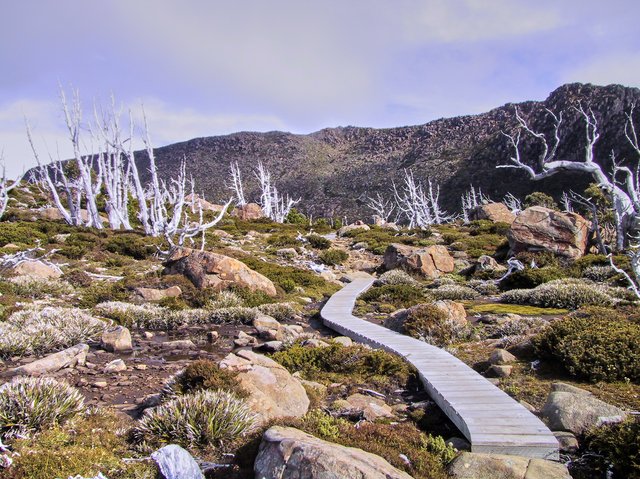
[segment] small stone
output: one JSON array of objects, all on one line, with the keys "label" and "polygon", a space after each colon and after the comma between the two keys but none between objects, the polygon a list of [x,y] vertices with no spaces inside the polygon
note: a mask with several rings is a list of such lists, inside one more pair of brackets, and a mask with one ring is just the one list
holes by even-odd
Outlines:
[{"label": "small stone", "polygon": [[451,437],[445,441],[446,444],[451,445],[451,446],[459,451],[468,451],[472,448],[471,447],[470,443],[465,439],[460,437]]},{"label": "small stone", "polygon": [[269,341],[259,346],[260,349],[266,352],[276,352],[282,350],[285,344],[281,341]]},{"label": "small stone", "polygon": [[91,387],[99,388],[103,388],[107,387],[108,383],[106,381],[102,380],[98,381],[96,381],[91,384],[93,386]]},{"label": "small stone", "polygon": [[340,337],[336,337],[331,340],[335,343],[337,343],[347,347],[349,347],[353,345],[353,341],[349,338],[345,336],[338,336]]},{"label": "small stone", "polygon": [[144,331],[143,334],[144,338],[146,339],[150,339],[154,337],[155,336],[153,332],[148,331]]},{"label": "small stone", "polygon": [[107,373],[115,373],[119,372],[126,371],[127,368],[126,365],[122,359],[116,359],[106,364],[104,368],[104,372]]},{"label": "small stone", "polygon": [[163,349],[188,349],[195,348],[195,344],[190,340],[175,340],[173,341],[169,341],[161,343]]},{"label": "small stone", "polygon": [[560,452],[572,454],[577,452],[579,448],[579,444],[577,439],[575,435],[569,432],[561,431],[555,431],[553,433],[559,443],[560,448]]},{"label": "small stone", "polygon": [[215,343],[219,338],[219,333],[216,331],[211,331],[207,332],[207,339],[209,343]]},{"label": "small stone", "polygon": [[310,348],[314,348],[327,347],[330,345],[324,341],[318,339],[312,338],[311,338],[302,342],[302,346]]},{"label": "small stone", "polygon": [[508,364],[516,361],[516,357],[514,355],[503,349],[496,349],[491,355],[489,359],[490,364],[495,365],[499,365]]},{"label": "small stone", "polygon": [[145,364],[137,364],[133,367],[137,370],[139,370],[143,371],[148,369],[147,365]]},{"label": "small stone", "polygon": [[508,377],[512,374],[513,366],[505,365],[492,365],[489,369],[489,371],[497,377],[499,378],[503,378]]}]

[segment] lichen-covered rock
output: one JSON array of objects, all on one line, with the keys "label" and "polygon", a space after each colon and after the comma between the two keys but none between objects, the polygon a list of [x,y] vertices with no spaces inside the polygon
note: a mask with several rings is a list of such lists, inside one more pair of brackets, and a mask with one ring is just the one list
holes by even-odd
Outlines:
[{"label": "lichen-covered rock", "polygon": [[284,367],[267,357],[247,350],[242,350],[235,353],[231,353],[220,362],[220,368],[238,372],[237,379],[240,385],[249,395],[246,401],[249,406],[257,415],[258,424],[263,424],[272,419],[287,417],[302,417],[308,410],[310,402],[304,388],[299,381],[288,372]]},{"label": "lichen-covered rock", "polygon": [[188,248],[177,248],[170,256],[165,264],[165,274],[183,274],[199,288],[211,288],[222,290],[232,285],[236,285],[247,288],[253,291],[261,291],[271,296],[276,296],[277,292],[273,282],[261,274],[251,269],[238,260],[217,253],[198,251]]},{"label": "lichen-covered rock", "polygon": [[416,247],[395,243],[388,246],[384,255],[384,265],[387,270],[395,269],[400,267],[411,272],[418,273],[428,278],[439,278],[442,274],[454,272],[455,267],[455,263],[453,258],[445,247],[441,245],[435,245],[427,247]]},{"label": "lichen-covered rock", "polygon": [[471,219],[478,220],[489,220],[495,222],[502,222],[511,224],[516,219],[516,215],[510,211],[508,207],[503,203],[497,203],[489,203],[476,207],[471,213]]},{"label": "lichen-covered rock", "polygon": [[57,279],[61,277],[62,273],[59,268],[46,264],[41,261],[25,261],[18,264],[11,269],[11,272],[17,276],[25,276],[38,279]]},{"label": "lichen-covered rock", "polygon": [[543,416],[548,422],[550,429],[556,431],[567,431],[577,436],[584,434],[590,428],[598,425],[603,419],[615,417],[621,419],[627,414],[621,409],[598,399],[589,392],[576,387],[559,383],[554,383],[546,402],[541,411]]},{"label": "lichen-covered rock", "polygon": [[284,479],[342,479],[349,478],[372,479],[412,479],[409,475],[395,468],[383,458],[356,448],[346,447],[324,441],[294,428],[275,426],[267,430],[264,434],[254,466],[255,478]]},{"label": "lichen-covered rock", "polygon": [[589,222],[579,214],[556,211],[545,207],[535,206],[525,210],[519,214],[512,224],[508,234],[509,243],[512,253],[518,253],[524,251],[548,251],[572,259],[577,259],[584,254],[587,243]]},{"label": "lichen-covered rock", "polygon": [[90,347],[86,344],[79,344],[59,352],[51,354],[43,358],[13,369],[6,373],[10,376],[24,375],[33,376],[38,376],[57,371],[66,368],[72,368],[78,365],[83,366],[86,362],[86,357]]},{"label": "lichen-covered rock", "polygon": [[255,203],[249,203],[242,206],[237,207],[233,210],[232,215],[246,221],[259,219],[264,217],[264,213],[259,205]]}]

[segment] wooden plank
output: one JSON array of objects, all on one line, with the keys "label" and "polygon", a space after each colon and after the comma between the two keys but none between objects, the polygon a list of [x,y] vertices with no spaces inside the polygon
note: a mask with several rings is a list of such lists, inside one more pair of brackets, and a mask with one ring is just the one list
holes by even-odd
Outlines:
[{"label": "wooden plank", "polygon": [[357,296],[368,289],[373,284],[374,278],[365,274],[360,274],[328,300],[321,313],[325,325],[353,339],[397,354],[416,367],[427,391],[434,401],[469,440],[473,451],[520,455],[531,457],[558,460],[558,442],[542,421],[513,399],[464,363],[442,349],[392,331],[382,326],[366,322],[352,315]]}]

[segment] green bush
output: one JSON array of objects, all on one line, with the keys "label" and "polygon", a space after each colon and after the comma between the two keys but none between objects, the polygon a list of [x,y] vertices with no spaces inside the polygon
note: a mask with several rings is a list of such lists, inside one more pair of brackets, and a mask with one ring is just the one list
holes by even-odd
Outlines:
[{"label": "green bush", "polygon": [[386,381],[395,383],[399,386],[404,386],[414,376],[415,372],[404,360],[392,354],[379,350],[371,350],[358,345],[349,347],[334,343],[327,347],[317,348],[304,347],[300,343],[295,343],[287,349],[273,354],[272,358],[291,372],[300,371],[304,377],[311,380],[336,378],[334,375],[347,375],[353,380],[364,378],[370,380],[385,377]]},{"label": "green bush", "polygon": [[432,298],[422,288],[416,285],[400,284],[389,284],[378,287],[374,287],[361,294],[359,299],[369,303],[377,302],[380,303],[387,303],[391,304],[397,308],[406,308],[426,301]]},{"label": "green bush", "polygon": [[100,303],[112,301],[123,301],[127,299],[129,295],[122,281],[115,282],[103,281],[94,281],[90,286],[81,291],[80,295],[79,306],[83,308],[91,308]]},{"label": "green bush", "polygon": [[566,270],[559,267],[551,266],[549,267],[533,268],[525,268],[524,270],[515,272],[500,282],[500,286],[503,290],[514,289],[529,289],[551,281],[567,277]]},{"label": "green bush", "polygon": [[87,232],[74,232],[69,235],[59,253],[70,259],[80,259],[95,248],[100,246],[101,242],[101,237],[93,232],[85,231]]},{"label": "green bush", "polygon": [[40,378],[20,377],[0,386],[0,439],[6,439],[27,436],[44,428],[60,424],[82,411],[84,407],[84,399],[76,389],[50,378]]},{"label": "green bush", "polygon": [[154,241],[148,237],[144,237],[134,233],[121,233],[119,234],[115,234],[108,239],[105,244],[104,247],[107,251],[118,254],[131,257],[138,260],[146,259],[157,252]]},{"label": "green bush", "polygon": [[541,192],[535,192],[526,196],[524,200],[524,207],[527,208],[534,206],[540,206],[552,209],[557,210],[559,209],[557,204],[553,198],[549,195],[545,193]]},{"label": "green bush", "polygon": [[447,313],[433,304],[420,304],[409,309],[406,317],[402,325],[403,332],[408,335],[418,339],[423,339],[427,342],[439,346],[445,346],[465,335],[468,329],[465,325],[461,325],[449,319]]},{"label": "green bush", "polygon": [[345,262],[349,257],[348,253],[343,250],[339,249],[329,249],[324,251],[319,254],[319,259],[325,264],[331,266],[335,265],[339,265]]},{"label": "green bush", "polygon": [[637,381],[640,377],[640,325],[609,309],[597,307],[593,307],[573,313],[561,320],[554,322],[534,339],[534,345],[539,355],[558,360],[570,374],[593,381],[604,380],[608,381],[625,380]]},{"label": "green bush", "polygon": [[606,425],[592,430],[586,435],[584,449],[591,453],[590,457],[595,460],[594,469],[602,475],[614,479],[623,479],[640,478],[640,421],[636,418],[630,418],[620,423]]},{"label": "green bush", "polygon": [[247,397],[247,393],[242,389],[236,379],[237,373],[225,369],[221,369],[215,362],[205,359],[191,362],[184,370],[176,375],[170,382],[164,390],[166,395],[169,390],[171,395],[182,395],[192,393],[201,390],[216,390],[220,389],[234,393],[239,397]]},{"label": "green bush", "polygon": [[36,224],[24,222],[0,222],[0,247],[10,243],[17,244],[34,245],[36,241],[46,242],[48,238],[46,234],[38,230]]},{"label": "green bush", "polygon": [[296,233],[280,233],[272,235],[267,239],[267,243],[271,246],[279,248],[292,247],[296,247],[300,246],[300,241],[296,237]]},{"label": "green bush", "polygon": [[322,250],[330,248],[331,244],[332,244],[330,240],[324,237],[317,234],[309,234],[306,238],[309,243],[311,247]]},{"label": "green bush", "polygon": [[243,400],[231,393],[223,391],[200,390],[194,393],[180,396],[146,412],[140,420],[134,434],[138,440],[154,446],[173,443],[186,447],[196,447],[226,450],[233,442],[254,428],[255,417]]}]

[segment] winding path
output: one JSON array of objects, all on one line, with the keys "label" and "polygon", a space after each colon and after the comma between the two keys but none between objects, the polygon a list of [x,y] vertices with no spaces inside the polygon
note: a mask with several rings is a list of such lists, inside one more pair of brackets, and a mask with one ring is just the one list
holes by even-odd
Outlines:
[{"label": "winding path", "polygon": [[374,278],[366,274],[356,274],[345,287],[330,298],[322,309],[321,315],[326,326],[359,342],[400,355],[417,369],[421,380],[430,396],[470,442],[473,452],[508,454],[547,459],[558,460],[558,441],[544,423],[524,407],[471,368],[444,350],[378,325],[370,323],[352,315],[356,298],[373,284]]}]

